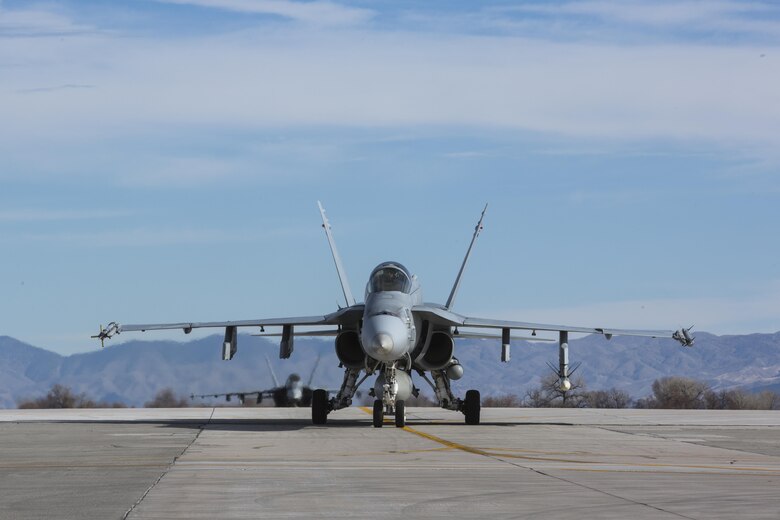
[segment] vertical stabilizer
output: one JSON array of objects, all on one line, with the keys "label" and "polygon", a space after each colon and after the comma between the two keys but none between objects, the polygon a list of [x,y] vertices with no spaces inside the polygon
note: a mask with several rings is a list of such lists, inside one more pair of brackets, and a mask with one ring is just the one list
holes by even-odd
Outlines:
[{"label": "vertical stabilizer", "polygon": [[308,380],[307,386],[310,388],[313,382],[313,378],[318,367],[321,357],[318,355],[316,359]]},{"label": "vertical stabilizer", "polygon": [[265,358],[273,381],[274,387],[274,388],[278,388],[280,386],[278,381],[271,364],[270,360],[266,354]]},{"label": "vertical stabilizer", "polygon": [[483,210],[480,218],[476,226],[471,242],[464,258],[450,294],[445,306],[446,309],[451,309],[455,299],[461,280],[463,274],[476,240],[483,227],[483,221],[487,207],[487,203]]},{"label": "vertical stabilizer", "polygon": [[325,214],[325,210],[319,201],[317,203],[321,214],[323,223],[322,225],[325,230],[326,234],[342,288],[347,306],[351,306],[357,304],[350,289],[347,277],[339,255],[335,245],[331,231],[330,225]]}]

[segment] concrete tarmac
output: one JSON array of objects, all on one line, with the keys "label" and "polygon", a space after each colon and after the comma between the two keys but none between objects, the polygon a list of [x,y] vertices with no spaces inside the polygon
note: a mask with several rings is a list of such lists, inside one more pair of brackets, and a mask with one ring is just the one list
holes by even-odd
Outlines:
[{"label": "concrete tarmac", "polygon": [[73,410],[0,410],[0,519],[75,518],[83,519],[278,518],[433,518],[724,519],[780,519],[780,412],[532,409],[484,409],[480,426],[465,426],[462,414],[429,408],[410,409],[407,428],[372,428],[369,410],[357,407],[332,413],[326,426],[312,426],[309,409],[225,408]]}]

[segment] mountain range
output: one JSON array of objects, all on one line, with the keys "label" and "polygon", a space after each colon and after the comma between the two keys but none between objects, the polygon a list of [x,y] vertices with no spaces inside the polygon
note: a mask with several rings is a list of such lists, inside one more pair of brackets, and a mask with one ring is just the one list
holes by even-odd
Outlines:
[{"label": "mountain range", "polygon": [[[215,335],[185,342],[133,340],[90,352],[65,356],[21,342],[8,336],[0,336],[0,407],[13,408],[20,399],[42,396],[54,383],[62,383],[97,400],[118,401],[131,406],[140,406],[162,388],[169,387],[182,394],[258,390],[270,388],[274,385],[264,358],[269,357],[281,384],[290,373],[298,373],[307,381],[318,355],[321,359],[312,386],[334,389],[339,387],[343,376],[331,340],[297,337],[291,359],[278,360],[278,345],[264,338],[241,334],[237,354],[232,361],[221,361],[221,336]],[[583,376],[589,389],[620,388],[635,398],[648,396],[654,379],[675,375],[705,380],[715,389],[737,387],[749,390],[780,390],[780,333],[718,336],[697,331],[695,347],[683,348],[676,341],[633,337],[615,337],[608,341],[602,336],[588,336],[570,341],[570,361],[582,364],[574,376]],[[465,369],[464,377],[452,385],[461,396],[469,388],[479,389],[483,395],[523,394],[549,372],[548,363],[557,363],[557,343],[513,342],[511,362],[500,363],[501,348],[498,340],[458,339],[455,352]],[[415,375],[415,383],[428,395],[433,394],[422,379]]]}]

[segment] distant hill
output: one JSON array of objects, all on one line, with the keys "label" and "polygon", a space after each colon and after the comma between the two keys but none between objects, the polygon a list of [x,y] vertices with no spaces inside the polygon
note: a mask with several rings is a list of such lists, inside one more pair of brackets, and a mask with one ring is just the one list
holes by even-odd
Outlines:
[{"label": "distant hill", "polygon": [[[296,338],[295,351],[290,360],[278,360],[278,345],[260,337],[240,335],[238,352],[231,362],[220,360],[221,335],[185,342],[135,340],[86,353],[64,356],[26,344],[6,336],[0,336],[0,407],[15,407],[18,399],[43,395],[55,382],[67,385],[77,392],[85,392],[94,398],[140,406],[162,388],[170,387],[183,394],[263,389],[273,386],[263,355],[268,355],[281,382],[294,371],[307,380],[318,354],[322,359],[314,379],[314,386],[338,389],[343,375],[334,352],[332,340]],[[637,398],[647,395],[654,380],[662,376],[678,375],[705,380],[716,388],[741,387],[751,390],[780,389],[780,333],[720,336],[697,331],[697,345],[687,350],[673,340],[627,337],[616,337],[609,341],[600,336],[589,336],[571,341],[570,360],[583,363],[576,375],[583,375],[590,389],[617,387]],[[557,363],[557,344],[514,342],[510,364],[500,363],[500,346],[498,340],[458,340],[455,353],[465,368],[465,377],[453,385],[460,394],[470,388],[477,388],[485,395],[508,393],[521,394],[549,372],[547,362]],[[416,384],[430,394],[425,382],[415,376]]]}]

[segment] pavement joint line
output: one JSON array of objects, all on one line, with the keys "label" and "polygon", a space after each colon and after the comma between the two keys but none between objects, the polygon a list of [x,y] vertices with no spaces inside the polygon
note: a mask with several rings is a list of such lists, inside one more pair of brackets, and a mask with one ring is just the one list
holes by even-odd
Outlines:
[{"label": "pavement joint line", "polygon": [[[446,446],[454,448],[461,451],[490,458],[494,460],[536,473],[543,476],[557,480],[620,500],[633,504],[642,506],[682,518],[689,520],[698,520],[692,517],[666,510],[660,507],[643,502],[624,497],[599,489],[589,486],[561,477],[550,474],[530,466],[525,466],[519,463],[504,459],[499,456],[480,449],[447,440],[440,437],[406,426],[400,429]],[[361,410],[368,414],[372,413],[365,407],[360,407]],[[514,456],[517,458],[529,458],[525,457]],[[577,461],[563,461],[566,462],[579,462]],[[552,459],[540,459],[549,461]]]},{"label": "pavement joint line", "polygon": [[635,500],[612,493],[590,486],[561,477],[553,475],[532,467],[527,467],[511,461],[503,461],[519,468],[527,469],[540,475],[544,476],[598,493],[620,500],[637,505],[647,507],[665,513],[689,520],[699,520],[694,517],[688,516],[661,508],[661,507],[652,505],[648,503]]},{"label": "pavement joint line", "polygon": [[[601,463],[593,461],[583,460],[571,460],[555,458],[536,457],[526,456],[487,450],[464,445],[447,440],[415,429],[407,426],[402,429],[452,448],[471,453],[484,456],[498,458],[509,458],[533,461],[548,462],[559,462],[581,464],[589,464],[611,466],[615,464],[609,463]],[[780,468],[771,468],[740,466],[700,465],[671,464],[657,463],[636,463],[632,466],[651,468],[707,469],[718,470],[724,470],[735,473],[744,472],[759,472],[763,474],[776,474],[780,473]],[[602,471],[612,471],[610,470],[599,470]]]},{"label": "pavement joint line", "polygon": [[163,471],[161,474],[134,504],[126,511],[122,517],[122,520],[126,520],[132,512],[146,497],[151,491],[163,478],[167,474],[177,461],[197,440],[201,434],[210,423],[217,408],[213,407],[209,416],[205,423],[200,425],[197,433],[178,455],[176,455]]}]

